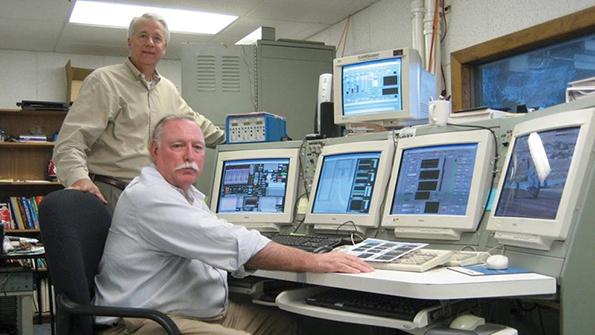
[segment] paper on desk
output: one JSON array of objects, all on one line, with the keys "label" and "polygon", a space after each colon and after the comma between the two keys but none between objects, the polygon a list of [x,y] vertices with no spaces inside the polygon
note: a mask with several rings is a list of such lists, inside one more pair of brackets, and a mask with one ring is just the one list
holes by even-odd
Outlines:
[{"label": "paper on desk", "polygon": [[408,253],[426,246],[426,243],[417,243],[399,242],[377,239],[369,238],[361,242],[346,249],[344,252],[354,255],[368,262],[390,262]]}]

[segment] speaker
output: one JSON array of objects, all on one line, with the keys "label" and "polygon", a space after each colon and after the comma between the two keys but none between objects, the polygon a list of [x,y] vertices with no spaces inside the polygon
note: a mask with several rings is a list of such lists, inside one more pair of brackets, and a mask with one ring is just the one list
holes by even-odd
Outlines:
[{"label": "speaker", "polygon": [[321,126],[321,120],[320,116],[321,114],[320,105],[324,102],[332,102],[332,74],[328,73],[324,73],[319,76],[318,92],[317,103],[317,111],[316,116],[317,118],[315,128],[315,132],[320,132]]},{"label": "speaker", "polygon": [[319,105],[320,111],[320,134],[322,138],[338,137],[342,136],[342,127],[334,124],[334,104],[331,102],[324,102]]}]

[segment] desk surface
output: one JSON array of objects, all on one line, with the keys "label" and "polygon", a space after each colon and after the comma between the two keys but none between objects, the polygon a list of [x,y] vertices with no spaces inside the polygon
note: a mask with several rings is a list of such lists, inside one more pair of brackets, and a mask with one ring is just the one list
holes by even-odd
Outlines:
[{"label": "desk surface", "polygon": [[370,273],[358,274],[320,273],[301,273],[278,271],[268,271],[260,270],[255,272],[254,276],[332,287],[349,289],[390,295],[423,299],[458,299],[519,296],[548,295],[556,294],[557,288],[555,278],[535,273],[471,276],[443,268],[439,268],[420,273],[384,270],[376,270]]}]

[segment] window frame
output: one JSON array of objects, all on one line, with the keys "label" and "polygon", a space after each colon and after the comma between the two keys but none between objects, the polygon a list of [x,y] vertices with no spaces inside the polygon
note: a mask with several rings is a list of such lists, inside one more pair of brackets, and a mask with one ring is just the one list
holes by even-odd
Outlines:
[{"label": "window frame", "polygon": [[595,32],[595,6],[558,18],[509,34],[451,53],[451,85],[453,110],[459,110],[473,107],[475,94],[474,89],[474,70],[477,65],[493,61],[559,42],[583,36]]}]

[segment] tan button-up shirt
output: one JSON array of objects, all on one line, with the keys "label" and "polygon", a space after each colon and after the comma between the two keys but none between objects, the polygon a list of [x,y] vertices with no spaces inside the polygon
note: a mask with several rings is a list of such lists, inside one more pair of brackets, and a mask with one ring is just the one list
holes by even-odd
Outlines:
[{"label": "tan button-up shirt", "polygon": [[137,176],[142,168],[150,164],[150,157],[148,146],[154,128],[157,122],[165,116],[172,114],[192,114],[203,131],[207,146],[212,147],[223,140],[223,131],[201,115],[193,111],[182,98],[173,83],[167,79],[156,74],[150,86],[142,74],[128,59],[124,64],[108,66],[95,70],[85,79],[78,96],[67,115],[60,131],[53,155],[59,180],[68,187],[81,178],[88,178],[89,173],[105,175],[128,181]]}]

